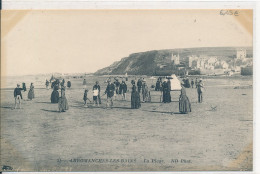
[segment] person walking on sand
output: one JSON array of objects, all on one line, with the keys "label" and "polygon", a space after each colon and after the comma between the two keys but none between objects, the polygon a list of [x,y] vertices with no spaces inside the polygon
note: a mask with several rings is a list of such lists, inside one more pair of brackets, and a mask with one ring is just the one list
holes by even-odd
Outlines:
[{"label": "person walking on sand", "polygon": [[107,94],[107,99],[106,108],[110,107],[111,109],[113,105],[113,99],[114,95],[115,87],[113,83],[111,83],[111,80],[106,81],[108,82],[108,84],[106,90],[105,89],[105,94]]},{"label": "person walking on sand", "polygon": [[70,88],[71,88],[71,81],[67,81],[67,87]]},{"label": "person walking on sand", "polygon": [[97,87],[94,87],[93,90],[93,106],[96,106],[96,103],[99,108],[98,96],[99,92],[99,91]]},{"label": "person walking on sand", "polygon": [[51,95],[51,103],[58,103],[59,101],[59,94],[58,89],[59,91],[59,85],[55,83],[53,86],[53,91]]},{"label": "person walking on sand", "polygon": [[21,90],[22,92],[23,88],[20,88],[20,84],[17,84],[17,86],[14,90],[15,105],[14,109],[15,109],[17,108],[17,104],[19,104],[19,109],[21,109],[21,105],[22,95]]},{"label": "person walking on sand", "polygon": [[135,84],[135,82],[133,79],[131,82],[132,86],[131,99],[131,109],[139,109],[141,106],[140,94],[137,90],[137,88]]},{"label": "person walking on sand", "polygon": [[34,86],[33,83],[31,83],[30,88],[28,94],[28,99],[31,100],[34,98],[35,98],[34,90]]},{"label": "person walking on sand", "polygon": [[203,99],[204,85],[202,81],[202,79],[200,79],[197,86],[198,100],[199,103],[202,103]]},{"label": "person walking on sand", "polygon": [[195,87],[197,88],[198,83],[198,79],[196,77],[195,82]]},{"label": "person walking on sand", "polygon": [[83,97],[84,103],[85,106],[87,103],[88,98],[87,95],[88,91],[89,90],[85,89]]},{"label": "person walking on sand", "polygon": [[49,83],[50,83],[46,78],[45,86],[46,84],[46,89],[49,89]]},{"label": "person walking on sand", "polygon": [[191,105],[189,99],[186,94],[186,89],[185,91],[184,83],[181,83],[181,93],[179,99],[179,112],[183,114],[188,114],[186,113],[191,112]]},{"label": "person walking on sand", "polygon": [[142,78],[141,78],[137,81],[137,86],[139,94],[141,92],[142,84]]},{"label": "person walking on sand", "polygon": [[194,83],[194,82],[192,78],[191,81],[191,85],[193,89]]},{"label": "person walking on sand", "polygon": [[99,104],[101,104],[101,94],[100,96],[101,89],[100,91],[101,88],[98,81],[97,80],[94,86],[93,87],[93,91],[95,87],[97,90],[98,88],[98,94],[97,99]]},{"label": "person walking on sand", "polygon": [[118,79],[119,78],[116,78],[114,83],[115,85],[115,97],[116,99],[119,94],[120,83]]},{"label": "person walking on sand", "polygon": [[23,81],[22,85],[23,91],[24,91],[28,90],[26,89],[26,85]]},{"label": "person walking on sand", "polygon": [[123,80],[121,84],[120,85],[119,92],[122,96],[122,99],[125,100],[126,100],[127,84],[126,86],[126,84],[124,80]]},{"label": "person walking on sand", "polygon": [[143,80],[142,90],[143,102],[151,102],[150,92],[149,89],[148,85],[147,85],[145,80]]},{"label": "person walking on sand", "polygon": [[163,94],[163,103],[170,103],[171,101],[171,95],[170,94],[171,88],[169,84],[171,83],[167,82],[167,80],[165,79],[162,85],[163,90],[162,88]]},{"label": "person walking on sand", "polygon": [[65,87],[62,87],[61,90],[61,98],[60,96],[58,104],[59,112],[64,112],[69,109],[68,102],[65,95]]}]

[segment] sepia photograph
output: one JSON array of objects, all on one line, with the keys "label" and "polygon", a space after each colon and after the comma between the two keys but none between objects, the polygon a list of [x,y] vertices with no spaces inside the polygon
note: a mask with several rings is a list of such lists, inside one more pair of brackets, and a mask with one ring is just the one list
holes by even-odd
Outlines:
[{"label": "sepia photograph", "polygon": [[244,9],[123,9],[47,10],[1,10],[1,140],[1,172],[106,172],[143,171],[253,171],[254,157],[253,143],[254,137],[253,92],[254,40],[253,30],[254,16],[253,9]]}]

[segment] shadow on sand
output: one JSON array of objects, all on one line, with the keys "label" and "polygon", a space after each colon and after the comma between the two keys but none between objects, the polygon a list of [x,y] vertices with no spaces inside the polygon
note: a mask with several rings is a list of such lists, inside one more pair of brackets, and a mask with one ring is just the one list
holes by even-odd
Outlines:
[{"label": "shadow on sand", "polygon": [[155,113],[160,113],[173,115],[174,114],[186,115],[187,114],[183,114],[179,112],[172,112],[158,111],[153,111],[143,110],[145,111]]},{"label": "shadow on sand", "polygon": [[14,109],[14,107],[12,106],[1,106],[0,108],[10,109]]},{"label": "shadow on sand", "polygon": [[130,107],[113,107],[111,108],[120,109],[133,109]]},{"label": "shadow on sand", "polygon": [[57,103],[45,102],[36,102],[34,103],[38,103],[51,104],[57,104]]},{"label": "shadow on sand", "polygon": [[52,110],[41,109],[42,111],[51,112],[58,113],[60,112],[56,110]]}]

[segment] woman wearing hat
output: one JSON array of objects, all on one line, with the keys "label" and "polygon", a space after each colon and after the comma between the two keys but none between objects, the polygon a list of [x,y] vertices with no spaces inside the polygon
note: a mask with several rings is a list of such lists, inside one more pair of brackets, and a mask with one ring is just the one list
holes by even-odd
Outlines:
[{"label": "woman wearing hat", "polygon": [[35,98],[34,91],[34,87],[33,83],[31,83],[29,92],[28,93],[28,99],[31,100],[34,98]]},{"label": "woman wearing hat", "polygon": [[134,79],[133,81],[132,79],[131,83],[133,86],[132,85],[131,100],[131,108],[133,109],[137,109],[141,107],[140,95],[138,91],[137,92],[137,87],[136,87]]},{"label": "woman wearing hat", "polygon": [[191,112],[191,105],[187,96],[186,97],[186,92],[183,81],[181,84],[182,89],[181,87],[181,94],[179,98],[179,112],[183,114],[188,114],[186,113]]},{"label": "woman wearing hat", "polygon": [[147,84],[146,83],[145,79],[143,82],[142,88],[143,102],[151,102],[150,92]]},{"label": "woman wearing hat", "polygon": [[166,103],[170,103],[171,101],[171,95],[170,94],[171,88],[169,84],[171,83],[167,82],[167,80],[166,78],[162,84],[163,98],[163,102]]},{"label": "woman wearing hat", "polygon": [[59,112],[64,112],[69,109],[68,103],[65,95],[65,87],[62,87],[61,90],[61,98],[60,96],[58,104],[59,110]]}]

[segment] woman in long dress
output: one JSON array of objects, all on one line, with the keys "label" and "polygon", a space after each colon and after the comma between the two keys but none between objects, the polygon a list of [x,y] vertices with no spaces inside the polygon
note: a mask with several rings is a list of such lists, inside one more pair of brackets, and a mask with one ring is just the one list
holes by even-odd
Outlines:
[{"label": "woman in long dress", "polygon": [[59,112],[64,112],[69,109],[68,103],[65,95],[65,87],[64,87],[62,88],[61,89],[61,97],[59,99],[59,104],[58,102],[59,106],[58,104],[59,108]]},{"label": "woman in long dress", "polygon": [[58,93],[59,85],[58,84],[54,84],[53,87],[53,91],[51,95],[51,103],[58,103],[59,101],[59,91]]},{"label": "woman in long dress", "polygon": [[186,113],[191,112],[191,106],[188,96],[187,98],[185,87],[184,88],[183,84],[182,82],[182,86],[181,93],[179,99],[179,112],[183,114],[188,114]]},{"label": "woman in long dress", "polygon": [[28,93],[28,99],[31,100],[34,98],[35,98],[34,91],[34,87],[33,83],[31,83],[29,92]]},{"label": "woman in long dress", "polygon": [[169,84],[171,83],[167,82],[166,78],[165,80],[162,84],[163,99],[163,102],[166,103],[170,103],[171,101],[171,95],[170,94],[171,88]]},{"label": "woman in long dress", "polygon": [[131,108],[133,109],[137,109],[141,107],[140,96],[139,91],[138,93],[137,88],[135,84],[135,81],[133,81],[131,82],[133,86],[132,85],[131,100]]},{"label": "woman in long dress", "polygon": [[146,81],[143,81],[142,92],[143,98],[143,102],[151,102],[150,91],[146,83]]}]

